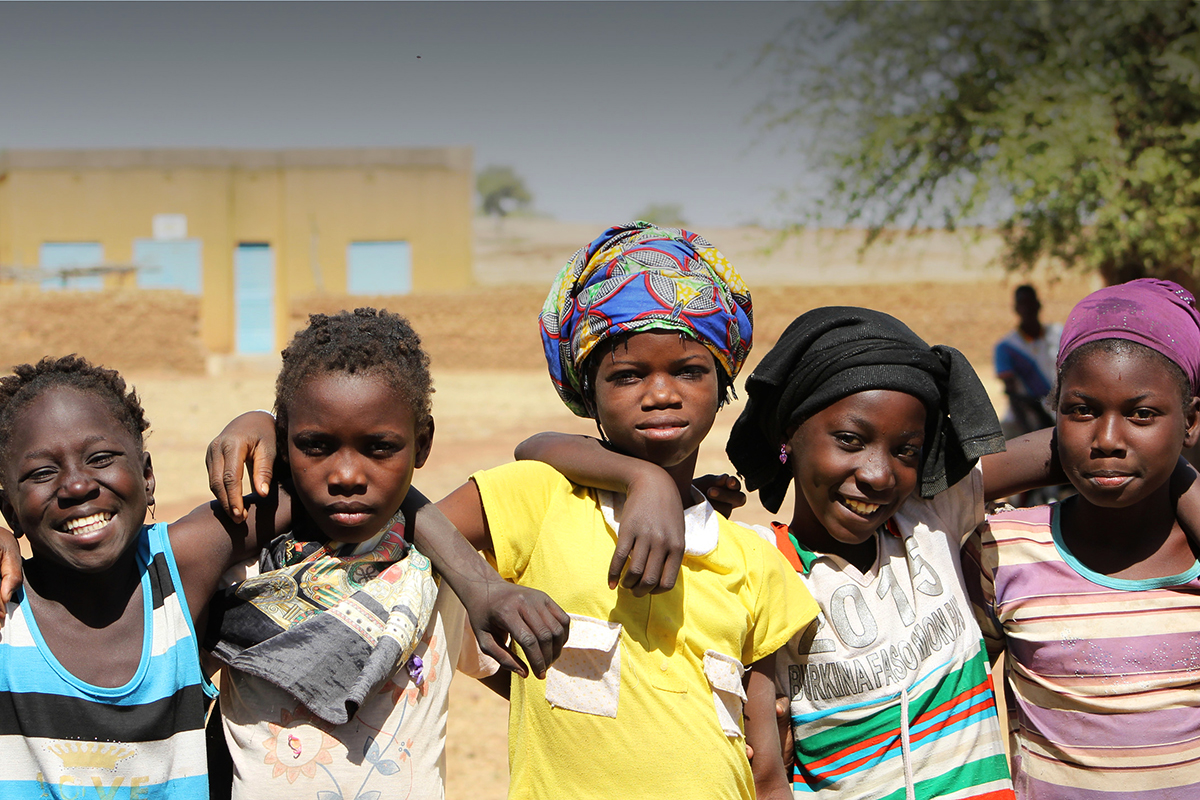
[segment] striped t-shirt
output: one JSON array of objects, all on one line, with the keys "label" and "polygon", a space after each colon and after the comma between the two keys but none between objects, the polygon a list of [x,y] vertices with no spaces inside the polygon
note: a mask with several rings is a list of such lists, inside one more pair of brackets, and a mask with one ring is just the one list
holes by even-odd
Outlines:
[{"label": "striped t-shirt", "polygon": [[200,669],[197,642],[169,542],[165,522],[141,528],[136,554],[144,603],[144,634],[140,664],[133,678],[123,687],[108,688],[84,683],[66,670],[48,648],[23,591],[18,589],[8,607],[8,619],[0,633],[0,798],[7,800],[54,798],[89,800],[208,800],[204,731],[205,694],[212,691]]},{"label": "striped t-shirt", "polygon": [[910,496],[878,535],[877,560],[865,575],[840,557],[809,551],[791,537],[785,526],[776,526],[779,546],[792,561],[822,609],[818,625],[792,639],[777,655],[778,682],[790,697],[796,759],[793,787],[795,797],[821,795],[840,800],[895,800],[936,798],[1010,800],[1013,796],[987,661],[979,629],[972,617],[961,579],[959,547],[964,536],[983,520],[982,478],[978,466],[969,476],[930,500]]},{"label": "striped t-shirt", "polygon": [[1023,799],[1090,800],[1118,797],[1138,800],[1200,798],[1200,563],[1181,575],[1151,580],[1122,580],[1091,571],[1072,555],[1059,532],[1057,506],[1044,506],[996,514],[970,541],[963,559],[978,618],[991,651],[1008,650],[1006,671],[1015,787]]}]

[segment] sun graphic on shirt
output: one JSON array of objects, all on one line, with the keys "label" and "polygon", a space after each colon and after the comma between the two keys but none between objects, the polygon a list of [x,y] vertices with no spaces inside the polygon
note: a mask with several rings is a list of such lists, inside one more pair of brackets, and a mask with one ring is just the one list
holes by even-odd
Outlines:
[{"label": "sun graphic on shirt", "polygon": [[273,765],[272,778],[277,778],[286,774],[289,783],[294,783],[301,774],[308,779],[314,777],[318,764],[328,764],[332,762],[331,747],[337,744],[337,740],[313,725],[301,707],[294,713],[282,709],[280,723],[267,723],[272,736],[263,742],[267,752],[264,759],[265,765]]},{"label": "sun graphic on shirt", "polygon": [[437,668],[441,655],[437,649],[437,636],[434,635],[422,641],[424,651],[416,654],[422,659],[419,684],[407,665],[400,668],[389,682],[385,684],[380,694],[392,693],[392,704],[397,705],[406,700],[410,706],[415,706],[420,698],[426,695],[430,687],[437,678]]}]

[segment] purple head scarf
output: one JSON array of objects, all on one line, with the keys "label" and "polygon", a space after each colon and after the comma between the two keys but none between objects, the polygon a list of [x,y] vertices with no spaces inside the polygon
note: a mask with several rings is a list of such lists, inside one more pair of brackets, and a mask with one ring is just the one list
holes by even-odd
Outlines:
[{"label": "purple head scarf", "polygon": [[1179,366],[1189,380],[1193,395],[1200,395],[1200,318],[1193,295],[1181,286],[1171,281],[1146,278],[1104,288],[1093,293],[1082,300],[1073,308],[1063,330],[1057,361],[1059,370],[1070,354],[1081,346],[1093,341],[1112,338],[1129,340],[1157,351]]}]

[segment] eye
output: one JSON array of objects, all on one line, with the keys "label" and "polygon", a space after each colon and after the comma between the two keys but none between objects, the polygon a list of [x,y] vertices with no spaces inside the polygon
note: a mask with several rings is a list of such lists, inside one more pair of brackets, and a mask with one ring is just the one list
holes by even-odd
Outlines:
[{"label": "eye", "polygon": [[327,455],[332,451],[331,443],[319,437],[309,436],[298,436],[293,439],[293,446],[303,455],[309,457],[319,457]]},{"label": "eye", "polygon": [[370,443],[367,447],[367,453],[374,457],[389,457],[400,451],[402,447],[395,443],[387,441],[377,441]]},{"label": "eye", "polygon": [[698,380],[703,378],[708,374],[709,370],[702,366],[698,365],[690,365],[683,368],[678,372],[679,376],[690,380]]},{"label": "eye", "polygon": [[861,449],[864,444],[860,436],[854,433],[846,432],[838,432],[833,434],[836,441],[845,448],[854,450]]},{"label": "eye", "polygon": [[897,457],[907,460],[915,460],[919,458],[921,451],[921,446],[909,444],[901,446],[897,452]]},{"label": "eye", "polygon": [[1136,408],[1129,416],[1136,421],[1149,421],[1159,416],[1158,412],[1154,409],[1148,408]]},{"label": "eye", "polygon": [[115,452],[107,451],[104,451],[93,454],[87,458],[87,462],[88,466],[100,469],[106,468],[114,463],[120,454]]},{"label": "eye", "polygon": [[639,376],[631,370],[621,370],[609,374],[606,379],[607,382],[618,385],[629,385],[637,382]]},{"label": "eye", "polygon": [[1065,415],[1075,419],[1088,419],[1094,417],[1094,413],[1093,409],[1085,404],[1080,403],[1068,406],[1062,410]]},{"label": "eye", "polygon": [[56,472],[53,468],[47,467],[41,467],[33,470],[22,477],[21,480],[36,483],[44,483],[50,480],[55,476]]}]

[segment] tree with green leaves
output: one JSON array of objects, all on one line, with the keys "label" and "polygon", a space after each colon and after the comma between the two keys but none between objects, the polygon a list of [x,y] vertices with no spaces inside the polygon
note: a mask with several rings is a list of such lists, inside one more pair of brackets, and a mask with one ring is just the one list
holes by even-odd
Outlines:
[{"label": "tree with green leaves", "polygon": [[763,111],[769,125],[797,128],[812,142],[814,162],[831,177],[827,194],[809,213],[812,220],[831,212],[870,228],[870,240],[900,225],[999,223],[1007,267],[1029,267],[1046,257],[1064,267],[1097,269],[1109,283],[1147,276],[1200,279],[1200,3],[1195,0],[1052,2],[860,2],[827,6],[794,23],[765,50],[759,67],[771,72],[773,85]]},{"label": "tree with green leaves", "polygon": [[518,208],[527,208],[532,202],[532,197],[523,180],[511,167],[494,165],[485,168],[477,174],[476,186],[481,202],[481,210],[485,215],[496,216],[499,220]]}]

